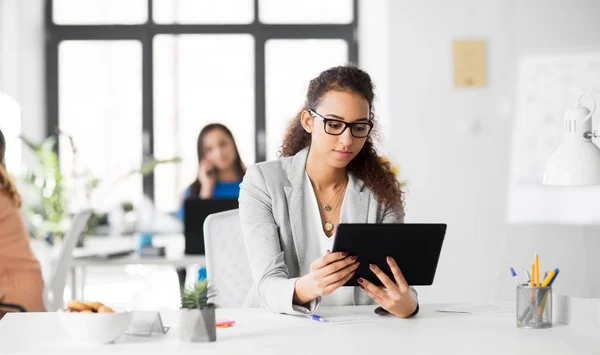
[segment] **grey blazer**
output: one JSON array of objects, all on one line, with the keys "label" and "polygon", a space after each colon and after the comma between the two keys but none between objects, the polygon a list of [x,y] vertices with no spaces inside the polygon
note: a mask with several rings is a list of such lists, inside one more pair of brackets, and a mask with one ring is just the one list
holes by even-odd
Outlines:
[{"label": "grey blazer", "polygon": [[[294,283],[301,276],[299,270],[304,261],[307,238],[303,224],[303,190],[305,175],[305,166],[308,154],[308,147],[294,156],[257,164],[249,167],[240,186],[239,210],[242,229],[254,282],[245,305],[249,307],[265,307],[276,313],[299,314],[313,314],[320,304],[320,297],[305,307],[293,304]],[[404,213],[400,215],[378,204],[371,192],[364,185],[363,181],[349,174],[345,204],[352,207],[348,211],[351,223],[403,223]],[[358,287],[354,287],[354,303],[360,305],[373,304],[371,298]]]}]

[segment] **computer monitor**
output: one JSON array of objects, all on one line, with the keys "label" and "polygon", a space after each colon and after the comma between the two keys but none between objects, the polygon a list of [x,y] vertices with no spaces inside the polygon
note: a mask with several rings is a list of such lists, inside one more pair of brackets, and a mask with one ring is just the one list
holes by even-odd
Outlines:
[{"label": "computer monitor", "polygon": [[187,199],[184,203],[184,225],[185,247],[185,254],[200,255],[204,255],[205,251],[203,229],[203,225],[205,220],[208,215],[224,211],[238,209],[238,199]]}]

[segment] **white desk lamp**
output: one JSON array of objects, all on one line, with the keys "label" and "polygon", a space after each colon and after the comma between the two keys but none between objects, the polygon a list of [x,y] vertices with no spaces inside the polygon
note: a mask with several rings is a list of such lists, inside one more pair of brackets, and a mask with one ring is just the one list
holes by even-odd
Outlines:
[{"label": "white desk lamp", "polygon": [[[564,143],[560,145],[551,157],[545,170],[543,181],[543,185],[578,186],[600,185],[600,148],[592,142],[592,138],[600,137],[600,125],[594,130],[592,130],[592,117],[596,108],[596,103],[592,96],[586,93],[582,93],[579,97],[574,107],[566,109],[564,116]],[[587,108],[581,106],[580,100],[585,95],[589,96],[593,102],[593,108],[591,111]]]}]

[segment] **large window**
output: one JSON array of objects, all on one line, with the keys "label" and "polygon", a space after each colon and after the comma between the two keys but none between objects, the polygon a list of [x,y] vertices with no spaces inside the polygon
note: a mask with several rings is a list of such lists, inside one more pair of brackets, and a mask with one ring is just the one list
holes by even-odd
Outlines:
[{"label": "large window", "polygon": [[[196,140],[201,127],[212,122],[222,122],[232,130],[245,164],[276,158],[286,125],[301,107],[309,80],[328,67],[357,61],[358,51],[355,34],[357,27],[357,0],[47,0],[47,101],[48,109],[47,132],[52,135],[57,128],[73,137],[78,149],[79,158],[96,177],[111,180],[138,166],[149,156],[161,159],[179,156],[182,163],[160,166],[146,178],[134,177],[122,182],[113,192],[119,200],[135,200],[142,192],[153,199],[160,210],[172,212],[179,207],[183,191],[195,177],[197,170]],[[60,168],[67,174],[72,168],[73,157],[68,139],[63,135],[59,140]]]}]

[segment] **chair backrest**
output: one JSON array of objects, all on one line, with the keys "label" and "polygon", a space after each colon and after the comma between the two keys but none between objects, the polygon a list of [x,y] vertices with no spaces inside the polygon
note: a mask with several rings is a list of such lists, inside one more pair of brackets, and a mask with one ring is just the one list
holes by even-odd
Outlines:
[{"label": "chair backrest", "polygon": [[84,210],[74,215],[72,220],[71,227],[64,236],[58,257],[54,262],[53,269],[49,279],[49,282],[46,286],[46,293],[45,306],[48,311],[55,311],[63,308],[63,297],[67,276],[72,259],[73,250],[79,238],[84,231],[92,214],[92,210]]},{"label": "chair backrest", "polygon": [[249,294],[253,281],[240,224],[239,209],[209,215],[204,222],[204,239],[206,252],[207,276],[210,286],[215,288],[217,294],[214,301],[219,308],[243,308]]}]

